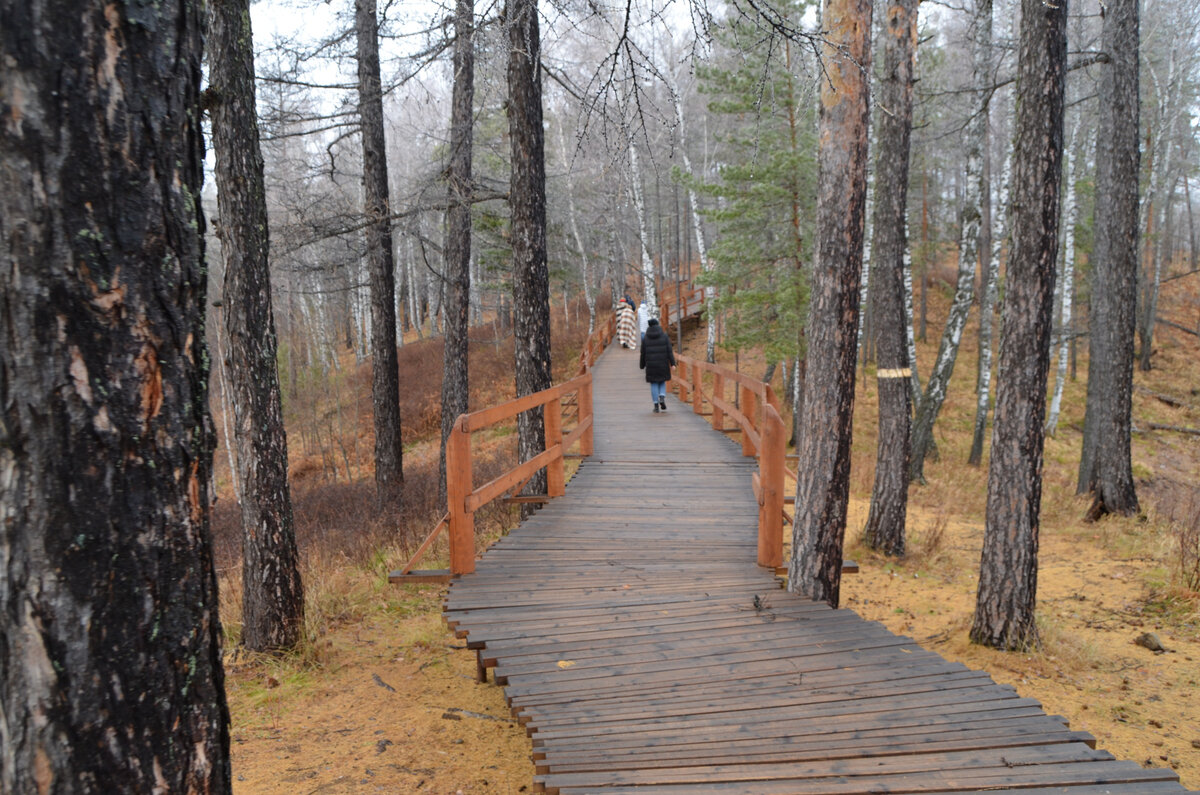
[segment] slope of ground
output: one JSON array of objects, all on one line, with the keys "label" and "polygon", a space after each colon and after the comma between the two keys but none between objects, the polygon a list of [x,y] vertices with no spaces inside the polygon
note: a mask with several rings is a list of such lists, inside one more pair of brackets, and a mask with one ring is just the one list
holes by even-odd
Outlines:
[{"label": "slope of ground", "polygon": [[[1200,711],[1194,694],[1200,677],[1200,596],[1185,587],[1178,571],[1180,543],[1195,545],[1200,519],[1200,436],[1152,429],[1151,424],[1200,427],[1195,364],[1200,352],[1195,335],[1160,326],[1154,370],[1136,377],[1134,461],[1144,516],[1082,523],[1087,501],[1073,495],[1082,424],[1086,360],[1079,361],[1080,380],[1067,382],[1059,434],[1047,442],[1039,558],[1038,617],[1043,648],[1026,654],[996,653],[967,643],[983,529],[987,469],[965,466],[973,417],[974,335],[968,333],[945,409],[936,430],[941,459],[926,466],[929,485],[910,490],[909,556],[902,562],[871,555],[856,544],[868,510],[875,450],[874,378],[861,378],[856,411],[851,516],[847,533],[848,555],[862,563],[862,572],[843,580],[843,605],[972,668],[982,669],[1097,737],[1099,748],[1146,765],[1175,768],[1185,786],[1200,790]],[[244,793],[516,793],[528,791],[532,777],[528,739],[509,718],[500,688],[474,681],[474,657],[440,623],[440,589],[388,587],[384,575],[400,552],[322,569],[326,621],[310,649],[298,660],[231,659],[228,680],[233,720],[235,792]],[[1176,281],[1163,297],[1163,316],[1180,319],[1196,316],[1195,296]],[[924,370],[935,354],[937,326],[930,320],[930,343],[918,347]],[[1169,651],[1157,654],[1133,641],[1151,631]],[[934,314],[945,311],[946,296],[930,296]],[[762,364],[742,355],[743,370],[760,373]]]}]

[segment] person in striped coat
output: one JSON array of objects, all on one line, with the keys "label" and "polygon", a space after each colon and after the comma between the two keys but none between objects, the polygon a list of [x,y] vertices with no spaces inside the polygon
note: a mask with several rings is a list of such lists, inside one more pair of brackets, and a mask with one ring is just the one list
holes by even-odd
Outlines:
[{"label": "person in striped coat", "polygon": [[634,349],[637,341],[636,320],[632,307],[626,301],[620,301],[617,310],[617,340],[623,348]]}]

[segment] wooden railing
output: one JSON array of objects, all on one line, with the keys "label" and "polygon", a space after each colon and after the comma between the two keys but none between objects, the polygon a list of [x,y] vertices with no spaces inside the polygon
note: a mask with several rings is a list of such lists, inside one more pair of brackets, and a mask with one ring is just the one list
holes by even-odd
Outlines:
[{"label": "wooden railing", "polygon": [[[712,427],[721,432],[740,432],[743,455],[756,457],[759,469],[752,477],[752,485],[759,507],[757,562],[761,566],[777,569],[783,565],[783,524],[788,518],[784,512],[785,492],[787,430],[780,413],[778,400],[771,386],[744,374],[677,353],[678,371],[671,383],[683,403],[690,403],[695,413],[705,415],[704,402],[709,404]],[[728,392],[731,388],[738,396],[736,401],[730,399]]]},{"label": "wooden railing", "polygon": [[[516,493],[540,469],[545,468],[547,475],[547,499],[563,495],[565,491],[565,453],[578,443],[582,456],[591,455],[593,447],[592,374],[589,367],[587,372],[557,386],[487,409],[459,416],[447,440],[447,497],[451,576],[474,572],[475,562],[474,513],[481,507],[509,491]],[[471,433],[509,420],[524,412],[543,408],[546,447],[544,451],[484,485],[473,487]],[[562,398],[570,394],[577,394],[578,420],[575,428],[568,434],[563,433]],[[522,501],[541,501],[540,495]]]},{"label": "wooden railing", "polygon": [[[592,366],[615,335],[615,317],[610,314],[590,335],[580,354],[577,375],[563,384],[486,409],[459,415],[448,438],[446,452],[447,510],[404,567],[389,574],[390,582],[445,582],[456,576],[474,571],[475,552],[474,515],[478,509],[508,492],[517,493],[536,472],[543,468],[547,469],[547,494],[530,497],[509,497],[514,502],[543,501],[563,494],[565,490],[565,459],[572,448],[578,445],[580,456],[592,455],[593,446]],[[509,421],[523,412],[543,408],[546,450],[480,487],[474,487],[471,447],[472,433]],[[415,571],[415,567],[446,527],[449,534],[449,569]],[[577,418],[574,429],[563,434],[563,400],[572,396]]]},{"label": "wooden railing", "polygon": [[660,288],[659,320],[664,327],[676,323],[682,318],[698,315],[703,307],[704,299],[704,287],[695,287],[690,281],[676,286],[670,285]]}]

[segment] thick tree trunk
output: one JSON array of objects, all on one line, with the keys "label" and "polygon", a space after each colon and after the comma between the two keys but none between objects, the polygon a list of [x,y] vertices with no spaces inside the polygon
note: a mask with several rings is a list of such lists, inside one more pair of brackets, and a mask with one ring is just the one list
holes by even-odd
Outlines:
[{"label": "thick tree trunk", "polygon": [[217,592],[208,521],[213,439],[208,403],[209,356],[204,337],[205,276],[200,198],[203,175],[200,98],[202,30],[201,4],[176,0],[137,4],[74,4],[70,12],[48,0],[0,0],[0,260],[0,611],[0,793],[230,792],[228,711],[224,694]]},{"label": "thick tree trunk", "polygon": [[[543,119],[540,62],[540,38],[536,0],[508,0],[505,16],[509,45],[507,70],[509,131],[511,144],[511,173],[510,196],[515,345],[516,392],[519,397],[551,387],[550,311],[546,241],[546,196]],[[519,460],[526,461],[541,453],[546,447],[541,409],[524,412],[518,419]],[[546,477],[544,468],[526,485],[525,494],[542,494],[546,493]]]},{"label": "thick tree trunk", "polygon": [[867,546],[889,555],[904,556],[909,460],[911,445],[911,365],[906,328],[905,294],[906,212],[918,12],[918,0],[899,0],[887,8],[884,27],[883,64],[878,92],[879,103],[889,111],[879,115],[876,128],[877,153],[875,180],[874,259],[871,296],[878,354],[879,431],[875,477],[868,519],[864,534]]},{"label": "thick tree trunk", "polygon": [[268,229],[263,170],[256,115],[253,44],[248,0],[210,0],[209,32],[210,104],[224,270],[223,309],[229,342],[230,374],[235,422],[243,533],[243,616],[242,645],[254,651],[289,649],[303,636],[304,602],[288,481],[288,452],[277,369],[277,346],[271,300]]},{"label": "thick tree trunk", "polygon": [[1130,444],[1139,234],[1138,202],[1139,146],[1139,16],[1137,0],[1117,0],[1111,4],[1103,24],[1102,47],[1111,59],[1100,82],[1100,124],[1097,135],[1097,163],[1091,307],[1089,315],[1090,336],[1084,440],[1078,482],[1078,493],[1094,493],[1095,500],[1087,516],[1097,517],[1106,513],[1134,514],[1139,508],[1132,473]]},{"label": "thick tree trunk", "polygon": [[[983,150],[987,143],[988,107],[988,91],[978,87],[975,92],[975,114],[969,122],[966,131],[967,157],[965,179],[965,194],[960,219],[961,227],[958,257],[958,274],[955,294],[932,372],[917,408],[913,424],[910,478],[924,483],[924,462],[933,445],[933,428],[947,393],[972,301],[979,250],[983,180]],[[983,87],[990,78],[991,20],[991,0],[977,0],[972,33],[973,86]]]},{"label": "thick tree trunk", "polygon": [[376,0],[355,0],[358,71],[359,110],[362,128],[364,210],[370,225],[366,231],[371,307],[372,391],[375,438],[375,475],[378,499],[381,505],[395,508],[401,501],[403,484],[401,420],[399,408],[399,381],[394,300],[394,264],[378,44]]},{"label": "thick tree trunk", "polygon": [[1012,248],[1002,320],[1002,337],[995,421],[989,467],[985,533],[975,613],[970,635],[972,642],[1007,650],[1023,649],[1036,642],[1035,607],[1046,388],[1052,323],[1063,138],[1067,3],[1048,5],[1038,0],[1023,0],[1017,86],[1018,93],[1014,156]]},{"label": "thick tree trunk", "polygon": [[850,451],[855,378],[857,324],[866,184],[868,99],[867,80],[870,70],[871,0],[827,0],[823,21],[829,32],[822,52],[827,72],[821,88],[820,134],[816,250],[808,326],[808,361],[799,434],[800,475],[796,492],[792,558],[789,567],[788,588],[836,607],[839,601],[843,543],[849,487]]},{"label": "thick tree trunk", "polygon": [[446,492],[446,441],[458,416],[468,411],[469,385],[468,360],[468,335],[470,302],[471,222],[474,74],[474,8],[472,0],[456,0],[453,89],[449,160],[447,174],[448,190],[446,220],[445,253],[446,310],[441,408],[441,446],[439,466],[439,504],[444,503]]}]

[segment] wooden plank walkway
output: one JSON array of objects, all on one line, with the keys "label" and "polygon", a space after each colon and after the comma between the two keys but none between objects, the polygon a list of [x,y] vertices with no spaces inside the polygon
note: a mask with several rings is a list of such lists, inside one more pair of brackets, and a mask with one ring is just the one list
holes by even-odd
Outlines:
[{"label": "wooden plank walkway", "polygon": [[1093,749],[1095,741],[984,674],[949,661],[852,613],[787,594],[772,573],[755,566],[757,509],[750,485],[753,460],[671,396],[666,414],[654,414],[635,352],[613,347],[595,368],[595,455],[584,462],[563,497],[553,501],[486,552],[476,571],[450,586],[445,617],[506,689],[507,700],[532,737],[538,789],[565,795],[584,793],[958,793],[1012,789],[1027,793],[1183,793],[1171,770],[1147,769]]}]

